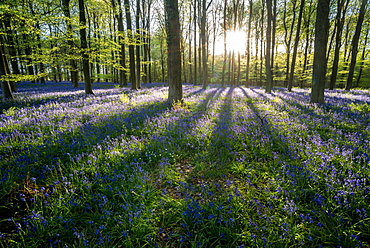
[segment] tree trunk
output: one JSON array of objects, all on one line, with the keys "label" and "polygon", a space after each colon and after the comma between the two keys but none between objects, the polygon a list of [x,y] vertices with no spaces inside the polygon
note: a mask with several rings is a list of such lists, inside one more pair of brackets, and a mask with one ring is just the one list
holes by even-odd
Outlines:
[{"label": "tree trunk", "polygon": [[304,18],[305,38],[304,58],[303,66],[302,71],[302,77],[304,77],[305,78],[301,78],[301,85],[302,89],[304,87],[304,83],[308,80],[305,79],[307,78],[306,73],[308,61],[308,51],[311,43],[310,40],[310,36],[311,32],[310,27],[311,18],[313,11],[313,4],[310,0],[308,10],[306,7],[306,9],[308,13],[307,15],[307,19],[305,18]]},{"label": "tree trunk", "polygon": [[[31,48],[29,44],[25,44],[24,46],[25,56],[26,66],[28,71],[28,75],[33,76],[35,76],[35,73],[33,65],[32,55]],[[23,33],[23,39],[26,43],[30,43],[31,42],[27,40],[30,39],[28,34]],[[33,80],[30,81],[33,83],[35,83],[35,81]]]},{"label": "tree trunk", "polygon": [[226,17],[227,9],[227,0],[224,0],[223,18],[223,27],[224,49],[223,59],[222,76],[222,82],[221,84],[223,88],[225,85],[225,75],[226,71],[227,53],[227,30],[226,23],[227,15]]},{"label": "tree trunk", "polygon": [[352,42],[352,46],[351,61],[348,76],[346,85],[345,89],[348,90],[352,88],[354,72],[355,68],[358,50],[358,44],[361,30],[367,4],[368,0],[362,0],[362,4],[360,10],[355,32]]},{"label": "tree trunk", "polygon": [[202,56],[202,81],[203,89],[207,89],[206,88],[208,85],[208,63],[207,65],[208,57],[207,41],[206,32],[206,13],[207,15],[206,8],[207,7],[206,4],[207,4],[206,0],[203,0],[202,3],[202,9],[201,28],[201,36]]},{"label": "tree trunk", "polygon": [[[275,72],[274,65],[275,56],[276,38],[276,26],[277,8],[277,0],[273,0],[273,9],[272,20],[271,43],[271,63],[272,77],[274,78],[274,70]],[[272,80],[274,81],[274,79]]]},{"label": "tree trunk", "polygon": [[119,83],[121,87],[127,85],[126,65],[126,63],[125,56],[126,56],[125,52],[124,33],[123,17],[123,13],[121,4],[121,0],[117,0],[117,4],[118,6],[116,7],[116,0],[112,0],[113,9],[118,8],[116,16],[118,23],[119,38],[120,50],[120,57],[119,62],[121,67],[122,67],[119,71],[120,76]]},{"label": "tree trunk", "polygon": [[248,23],[247,40],[247,46],[246,50],[247,54],[246,71],[246,85],[251,85],[250,80],[250,64],[251,50],[250,46],[251,30],[251,24],[253,11],[253,1],[251,0],[249,0],[249,16]]},{"label": "tree trunk", "polygon": [[139,25],[140,23],[140,0],[137,0],[136,3],[136,21],[135,19],[136,25],[136,40],[135,38],[136,44],[136,89],[140,89],[141,87],[140,83],[141,79],[141,56],[140,52],[141,48],[141,34]]},{"label": "tree trunk", "polygon": [[168,103],[172,104],[184,101],[183,100],[183,95],[181,79],[181,60],[180,41],[181,37],[180,30],[179,14],[178,7],[178,0],[164,0],[165,7],[165,11],[167,16],[167,34],[168,56],[168,82],[169,86],[168,97]]},{"label": "tree trunk", "polygon": [[[193,72],[192,55],[193,57],[192,46],[192,33],[191,35],[192,22],[195,21],[191,19],[189,22],[188,30],[189,34],[188,46],[189,48],[188,58],[189,64],[189,72],[190,74],[189,79],[189,83],[192,82],[194,82]],[[192,7],[190,4],[189,9],[189,18],[193,18],[192,11]]]},{"label": "tree trunk", "polygon": [[15,36],[15,32],[11,27],[11,16],[7,14],[5,14],[4,17],[4,25],[6,30],[8,41],[9,46],[7,48],[9,53],[11,66],[13,70],[13,74],[20,74],[20,71],[17,60],[15,59],[17,54],[16,51],[15,46],[16,48],[16,44],[14,36]]},{"label": "tree trunk", "polygon": [[329,23],[329,18],[328,20],[329,12],[329,8],[330,0],[318,0],[316,19],[315,30],[315,38],[314,53],[313,70],[312,83],[311,96],[310,103],[324,103],[324,97],[325,81],[327,64],[326,57],[326,51],[328,39]]},{"label": "tree trunk", "polygon": [[266,93],[272,94],[271,93],[273,84],[272,80],[271,61],[271,34],[272,14],[272,0],[266,0],[267,12],[267,21],[266,40],[266,55],[265,59],[266,75]]},{"label": "tree trunk", "polygon": [[340,53],[341,42],[343,26],[344,22],[345,14],[347,8],[346,6],[343,10],[343,15],[342,13],[342,9],[344,6],[345,1],[346,1],[346,5],[348,6],[349,0],[342,0],[338,0],[337,7],[336,28],[337,29],[336,34],[335,48],[334,53],[334,57],[331,75],[330,80],[329,89],[331,90],[335,89],[337,76],[338,68]]},{"label": "tree trunk", "polygon": [[290,71],[290,58],[291,52],[290,54],[291,49],[291,45],[296,16],[296,4],[298,0],[294,0],[292,1],[293,5],[293,14],[292,21],[289,32],[288,31],[287,22],[286,24],[287,16],[286,18],[287,12],[287,1],[284,1],[284,14],[283,18],[284,36],[284,40],[286,48],[286,72],[285,85],[286,87],[289,79]]},{"label": "tree trunk", "polygon": [[80,29],[81,48],[82,50],[82,59],[84,76],[85,86],[85,93],[88,94],[93,94],[91,82],[90,68],[89,59],[87,38],[86,31],[86,18],[85,13],[84,0],[79,0],[79,15],[81,28]]},{"label": "tree trunk", "polygon": [[356,82],[356,87],[359,87],[360,80],[362,75],[364,63],[365,60],[366,48],[367,45],[370,28],[368,28],[364,41],[364,45],[361,57],[361,62],[359,71],[358,76]]},{"label": "tree trunk", "polygon": [[[67,33],[68,51],[71,56],[74,56],[74,51],[73,46],[74,48],[73,35],[73,28],[71,23],[70,8],[69,6],[70,0],[62,0],[62,7],[64,14],[66,18]],[[72,84],[74,88],[78,88],[78,74],[77,61],[73,58],[71,58],[70,63],[70,72]]]},{"label": "tree trunk", "polygon": [[291,91],[293,86],[294,75],[296,59],[297,55],[298,45],[300,37],[300,33],[302,17],[305,3],[305,0],[301,0],[301,2],[298,19],[296,34],[295,41],[293,49],[292,62],[291,64],[290,75],[288,83],[288,91]]},{"label": "tree trunk", "polygon": [[138,88],[136,84],[135,64],[135,54],[133,42],[134,40],[132,28],[131,14],[130,11],[130,1],[128,0],[124,0],[125,9],[126,17],[127,31],[130,44],[129,45],[129,55],[130,71],[130,75],[131,89],[133,90],[137,90]]},{"label": "tree trunk", "polygon": [[197,85],[197,7],[196,9],[197,3],[196,5],[197,1],[193,1],[194,5],[194,11],[193,15],[194,23],[194,85]]},{"label": "tree trunk", "polygon": [[[9,64],[8,63],[5,51],[5,47],[3,34],[0,33],[0,77],[10,74]],[[3,98],[6,99],[13,99],[13,96],[11,88],[10,82],[6,80],[2,80],[1,83],[1,87],[3,94]]]},{"label": "tree trunk", "polygon": [[[8,51],[10,58],[10,62],[12,66],[13,72],[13,74],[20,74],[18,63],[16,59],[16,51],[15,47],[16,43],[14,39],[14,32],[11,27],[11,15],[9,14],[5,14],[3,19],[4,27],[6,31],[8,44]],[[11,81],[13,82],[8,82],[10,83],[11,91],[16,93],[16,89],[15,82]],[[7,64],[9,68],[9,72],[7,73],[11,73],[9,63],[6,59]]]}]

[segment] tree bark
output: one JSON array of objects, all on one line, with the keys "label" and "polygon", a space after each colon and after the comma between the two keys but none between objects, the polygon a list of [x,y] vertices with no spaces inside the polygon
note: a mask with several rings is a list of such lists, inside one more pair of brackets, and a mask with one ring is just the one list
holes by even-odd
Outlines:
[{"label": "tree bark", "polygon": [[312,13],[313,13],[313,4],[310,0],[308,10],[306,7],[307,13],[307,18],[304,18],[305,39],[304,58],[304,59],[302,71],[302,77],[304,78],[301,78],[300,86],[303,88],[306,81],[307,76],[306,75],[308,60],[308,51],[311,45],[310,39],[311,33],[310,25]]},{"label": "tree bark", "polygon": [[362,75],[364,65],[366,50],[366,48],[368,40],[370,28],[368,28],[364,41],[364,45],[361,57],[361,62],[359,71],[358,76],[356,82],[356,87],[359,87],[360,80]]},{"label": "tree bark", "polygon": [[171,105],[183,101],[183,96],[181,78],[181,66],[180,35],[180,27],[178,5],[178,0],[164,0],[165,7],[165,11],[167,16],[167,34],[168,56],[168,83],[169,87],[168,96],[168,101]]},{"label": "tree bark", "polygon": [[123,17],[123,13],[121,5],[121,0],[117,0],[117,5],[119,6],[116,6],[116,0],[112,0],[112,4],[114,9],[116,9],[116,16],[118,23],[119,38],[120,50],[120,57],[119,62],[121,67],[122,67],[119,71],[120,76],[119,83],[121,87],[127,85],[126,64],[125,56],[126,56],[125,52],[124,33]]},{"label": "tree bark", "polygon": [[351,61],[348,76],[346,85],[345,89],[348,91],[352,88],[354,72],[355,67],[357,58],[358,48],[359,39],[362,26],[362,25],[364,18],[366,7],[368,0],[362,0],[362,2],[357,23],[355,33],[352,42],[352,46]]},{"label": "tree bark", "polygon": [[273,84],[272,80],[271,61],[271,34],[272,14],[272,0],[266,0],[267,12],[267,19],[266,40],[266,55],[265,59],[266,75],[266,93],[272,94],[271,93]]},{"label": "tree bark", "polygon": [[300,33],[302,18],[305,2],[305,0],[301,0],[301,2],[298,19],[296,34],[295,41],[293,49],[292,61],[291,66],[289,79],[288,84],[288,91],[291,91],[293,86],[294,74],[295,70],[295,66],[297,54],[299,40],[300,38]]},{"label": "tree bark", "polygon": [[[66,18],[67,34],[68,51],[70,55],[70,56],[74,56],[74,52],[73,49],[74,45],[73,38],[73,28],[71,23],[70,8],[69,6],[70,0],[62,0],[62,7],[64,14]],[[70,72],[72,84],[74,88],[78,88],[78,74],[77,61],[73,58],[71,58],[70,63]]]},{"label": "tree bark", "polygon": [[227,2],[229,1],[225,0],[224,1],[223,18],[224,18],[223,23],[223,32],[224,44],[223,42],[224,48],[223,60],[222,75],[222,81],[221,86],[224,87],[225,85],[225,75],[226,71],[227,53],[227,30],[226,24]]},{"label": "tree bark", "polygon": [[329,8],[330,0],[318,0],[316,19],[315,30],[315,38],[314,53],[313,70],[312,83],[311,96],[310,103],[324,103],[324,95],[326,72],[327,66],[326,55],[326,51],[328,39],[329,23],[329,18],[328,20],[329,12]]},{"label": "tree bark", "polygon": [[349,0],[343,0],[338,0],[337,5],[336,30],[337,28],[336,35],[335,48],[334,53],[334,57],[332,69],[329,86],[330,91],[331,90],[335,89],[337,76],[338,68],[340,53],[341,42],[342,34],[343,27],[346,9],[345,7],[343,10],[343,15],[342,13],[342,9],[344,6],[345,1],[347,1],[346,2],[348,6]]},{"label": "tree bark", "polygon": [[87,38],[86,31],[86,20],[85,11],[84,0],[79,0],[79,7],[80,29],[81,48],[82,50],[82,60],[84,76],[85,86],[85,94],[94,94],[92,90],[91,80],[89,59]]},{"label": "tree bark", "polygon": [[296,14],[296,4],[298,0],[294,0],[292,1],[293,5],[293,14],[292,21],[289,32],[288,29],[286,21],[288,18],[286,17],[287,13],[287,1],[284,1],[284,9],[283,18],[284,36],[284,41],[286,48],[286,75],[285,81],[284,83],[286,87],[289,79],[290,71],[290,56],[292,37],[295,24]]},{"label": "tree bark", "polygon": [[197,0],[195,0],[194,2],[193,0],[194,8],[193,18],[194,20],[194,85],[197,85],[197,7]]},{"label": "tree bark", "polygon": [[246,50],[247,54],[246,71],[246,85],[251,85],[250,80],[250,66],[251,50],[250,46],[251,30],[251,24],[253,11],[253,1],[251,0],[249,0],[249,16],[248,23],[247,40],[247,46]]},{"label": "tree bark", "polygon": [[141,79],[141,56],[140,52],[141,48],[140,42],[141,43],[140,24],[140,0],[137,0],[136,3],[136,20],[135,18],[136,26],[136,40],[135,38],[136,44],[136,89],[140,89],[141,87],[140,83]]},{"label": "tree bark", "polygon": [[128,0],[124,0],[125,9],[126,17],[127,31],[130,44],[129,45],[129,55],[130,71],[130,75],[131,89],[134,90],[138,90],[138,88],[136,84],[135,63],[135,54],[133,42],[134,38],[133,36],[132,25],[130,7],[130,1]]},{"label": "tree bark", "polygon": [[[9,64],[8,63],[5,51],[5,47],[3,34],[0,33],[0,78],[9,74],[10,74]],[[3,94],[3,98],[6,99],[13,99],[13,96],[11,88],[10,82],[6,80],[2,80],[1,83],[1,87]]]},{"label": "tree bark", "polygon": [[208,85],[208,51],[207,46],[206,27],[206,4],[207,4],[206,0],[203,0],[202,3],[202,8],[201,27],[201,37],[202,57],[202,81],[203,89],[207,89],[206,88]]}]

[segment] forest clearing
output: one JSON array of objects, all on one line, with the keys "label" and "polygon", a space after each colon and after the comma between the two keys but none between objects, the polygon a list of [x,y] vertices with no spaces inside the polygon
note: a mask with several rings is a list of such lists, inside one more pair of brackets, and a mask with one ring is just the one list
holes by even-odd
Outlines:
[{"label": "forest clearing", "polygon": [[228,87],[211,86],[205,90],[198,86],[184,85],[184,104],[175,105],[170,109],[166,103],[168,87],[159,84],[147,85],[136,91],[104,83],[94,84],[94,95],[86,95],[83,89],[73,89],[69,83],[47,83],[43,85],[26,83],[20,84],[14,100],[2,102],[0,124],[0,193],[1,197],[0,216],[0,247],[304,247],[368,247],[370,243],[370,198],[369,143],[370,92],[365,90],[337,90],[325,92],[326,105],[309,103],[309,89],[297,89],[291,92],[277,87],[272,94],[266,94],[263,88],[242,86]]}]

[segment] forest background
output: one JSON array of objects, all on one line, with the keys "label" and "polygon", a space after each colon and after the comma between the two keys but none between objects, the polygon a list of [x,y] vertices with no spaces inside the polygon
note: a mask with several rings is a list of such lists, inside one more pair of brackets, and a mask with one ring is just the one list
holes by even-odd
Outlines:
[{"label": "forest background", "polygon": [[[167,82],[167,39],[165,6],[162,1],[154,0],[61,0],[2,0],[0,5],[1,17],[1,35],[2,81],[10,83],[12,90],[16,91],[15,83],[20,81],[43,82],[49,80],[57,82],[71,81],[74,87],[78,87],[78,82],[88,80],[92,82],[114,82],[124,86],[130,84],[132,89],[139,89],[141,83]],[[266,1],[262,0],[199,0],[195,1],[179,0],[179,12],[181,40],[182,83],[202,84],[204,88],[209,84],[264,86],[266,81],[266,63],[267,51],[272,75],[273,85],[287,87],[290,91],[294,86],[311,87],[312,77],[317,0]],[[366,5],[368,0],[332,0],[329,6],[329,33],[326,52],[326,89],[344,88],[348,90],[354,87],[368,88],[370,84],[370,73],[367,69],[370,63],[369,46],[370,20]]]}]

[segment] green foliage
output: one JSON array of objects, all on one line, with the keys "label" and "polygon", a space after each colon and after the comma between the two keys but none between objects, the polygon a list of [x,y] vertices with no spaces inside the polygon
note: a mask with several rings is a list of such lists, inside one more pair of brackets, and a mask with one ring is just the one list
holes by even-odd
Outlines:
[{"label": "green foliage", "polygon": [[349,106],[352,111],[356,111],[361,113],[364,114],[369,114],[370,112],[370,104],[366,103],[352,103],[350,104],[349,105]]}]

